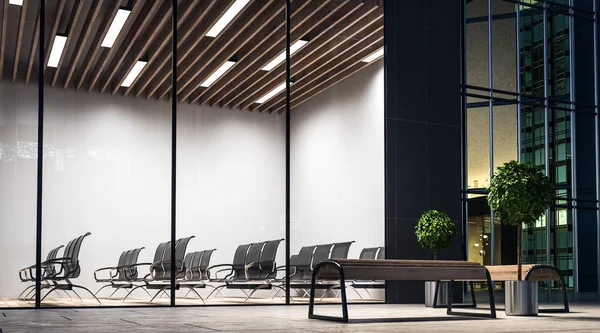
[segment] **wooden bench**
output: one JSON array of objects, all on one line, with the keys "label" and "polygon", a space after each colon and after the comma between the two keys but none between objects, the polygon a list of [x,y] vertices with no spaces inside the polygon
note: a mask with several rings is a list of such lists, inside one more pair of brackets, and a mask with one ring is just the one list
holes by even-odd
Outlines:
[{"label": "wooden bench", "polygon": [[[449,288],[449,301],[447,305],[447,315],[458,315],[496,318],[493,286],[488,270],[479,263],[461,261],[429,260],[379,260],[357,259],[336,259],[325,261],[317,265],[312,273],[308,318],[346,322],[349,322],[346,292],[346,280],[398,280],[421,281],[486,281],[488,286],[490,314],[467,312],[454,312],[452,301],[452,282]],[[341,293],[342,317],[327,316],[314,314],[315,294],[317,280],[332,280],[339,281]]]},{"label": "wooden bench", "polygon": [[[569,312],[569,308],[565,282],[564,277],[560,271],[555,266],[542,264],[543,265],[522,265],[522,270],[525,281],[560,281],[563,297],[564,308],[560,309],[540,309],[539,312]],[[518,273],[518,269],[517,265],[494,265],[492,266],[486,266],[490,274],[492,281],[506,281],[517,280]]]}]

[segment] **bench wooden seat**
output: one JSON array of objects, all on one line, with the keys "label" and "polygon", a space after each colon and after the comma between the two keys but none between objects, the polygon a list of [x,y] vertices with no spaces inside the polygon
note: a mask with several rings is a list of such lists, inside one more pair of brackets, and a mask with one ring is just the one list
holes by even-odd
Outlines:
[{"label": "bench wooden seat", "polygon": [[[539,312],[569,312],[569,308],[565,282],[564,277],[560,271],[555,266],[543,264],[537,265],[527,264],[529,265],[522,265],[523,278],[527,281],[560,281],[563,297],[564,308],[560,309],[539,309]],[[492,265],[486,267],[490,274],[492,281],[510,281],[517,280],[518,274],[518,265]]]},{"label": "bench wooden seat", "polygon": [[[325,261],[317,265],[312,273],[309,309],[309,318],[347,322],[349,321],[348,314],[346,292],[346,280],[399,280],[422,281],[486,281],[488,285],[490,314],[472,313],[457,313],[452,310],[453,303],[449,301],[447,305],[447,315],[460,315],[496,318],[493,288],[488,270],[479,263],[462,261],[430,260],[408,260],[336,259]],[[342,317],[334,317],[314,314],[315,293],[317,280],[334,280],[339,281],[342,301]],[[452,284],[450,284],[449,293],[449,299],[452,300]]]}]

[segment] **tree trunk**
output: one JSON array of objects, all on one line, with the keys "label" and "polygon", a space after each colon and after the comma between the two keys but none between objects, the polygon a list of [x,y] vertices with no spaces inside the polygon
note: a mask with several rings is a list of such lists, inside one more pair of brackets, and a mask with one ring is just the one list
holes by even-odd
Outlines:
[{"label": "tree trunk", "polygon": [[438,251],[436,250],[434,250],[434,260],[438,260]]},{"label": "tree trunk", "polygon": [[518,234],[517,237],[517,252],[518,250],[517,256],[518,276],[517,275],[519,281],[522,280],[522,239],[521,241],[522,235],[522,223],[519,221],[517,225]]}]

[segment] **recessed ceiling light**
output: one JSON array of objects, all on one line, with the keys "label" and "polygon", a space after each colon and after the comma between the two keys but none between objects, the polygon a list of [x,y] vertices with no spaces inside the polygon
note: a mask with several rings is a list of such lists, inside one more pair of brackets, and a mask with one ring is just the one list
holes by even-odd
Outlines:
[{"label": "recessed ceiling light", "polygon": [[216,37],[235,17],[246,5],[251,0],[236,0],[234,4],[229,7],[229,8],[213,26],[206,35],[208,37]]},{"label": "recessed ceiling light", "polygon": [[55,68],[58,67],[67,39],[67,38],[68,37],[64,36],[57,35],[54,40],[53,44],[49,58],[48,65],[46,66]]},{"label": "recessed ceiling light", "polygon": [[269,100],[276,95],[286,89],[286,84],[285,82],[280,85],[255,102],[256,103],[261,104]]},{"label": "recessed ceiling light", "polygon": [[[284,61],[285,61],[286,56],[286,52],[284,51],[275,58],[264,67],[261,69],[264,71],[269,71],[271,70]],[[292,55],[301,48],[309,42],[305,40],[299,40],[290,46],[290,56]]]},{"label": "recessed ceiling light", "polygon": [[146,65],[148,61],[137,61],[136,63],[125,79],[121,85],[123,87],[130,87]]},{"label": "recessed ceiling light", "polygon": [[222,65],[207,79],[201,84],[201,87],[208,87],[213,84],[216,80],[228,71],[235,63],[234,61],[227,61]]},{"label": "recessed ceiling light", "polygon": [[130,10],[124,9],[119,9],[113,20],[105,37],[101,45],[103,47],[111,48],[119,34],[125,24],[127,19],[131,12]]},{"label": "recessed ceiling light", "polygon": [[377,59],[378,59],[384,55],[384,50],[383,48],[379,49],[379,50],[364,58],[362,61],[363,62],[369,63]]},{"label": "recessed ceiling light", "polygon": [[23,5],[23,0],[9,0],[9,4],[21,6]]}]

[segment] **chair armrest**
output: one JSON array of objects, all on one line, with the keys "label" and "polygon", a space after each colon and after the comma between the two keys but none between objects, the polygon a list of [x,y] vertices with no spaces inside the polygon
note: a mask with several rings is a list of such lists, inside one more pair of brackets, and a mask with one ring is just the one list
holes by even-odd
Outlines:
[{"label": "chair armrest", "polygon": [[215,269],[213,268],[227,267],[229,267],[225,269],[221,269],[215,272],[215,274],[214,278],[218,278],[217,274],[220,272],[228,271],[231,272],[224,277],[225,278],[226,278],[232,274],[233,270],[233,265],[229,264],[220,264],[218,265],[211,266],[207,268],[207,275],[209,278],[210,280],[211,276],[211,270]]},{"label": "chair armrest", "polygon": [[118,275],[116,274],[111,273],[117,269],[114,267],[104,267],[94,271],[94,278],[97,282],[99,281],[98,274],[100,272],[109,270],[109,279],[111,280]]}]

